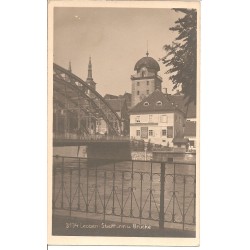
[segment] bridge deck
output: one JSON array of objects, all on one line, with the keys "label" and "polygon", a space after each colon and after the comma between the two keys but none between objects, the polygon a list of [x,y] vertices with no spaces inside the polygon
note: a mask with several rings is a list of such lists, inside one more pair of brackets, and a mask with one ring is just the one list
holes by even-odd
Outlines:
[{"label": "bridge deck", "polygon": [[115,139],[117,140],[100,139],[96,140],[98,139],[54,139],[53,142],[53,146],[57,146],[55,147],[62,146],[81,146],[93,144],[105,144],[128,143],[129,141],[129,139]]}]

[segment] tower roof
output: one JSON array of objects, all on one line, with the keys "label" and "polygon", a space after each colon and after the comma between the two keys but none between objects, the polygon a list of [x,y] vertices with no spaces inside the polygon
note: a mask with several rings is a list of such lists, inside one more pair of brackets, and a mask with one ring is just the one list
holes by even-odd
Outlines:
[{"label": "tower roof", "polygon": [[[147,57],[144,57],[137,61],[137,63],[135,65],[134,70],[138,70],[143,67],[149,68],[151,69],[155,69],[156,71],[160,71],[160,67],[158,63],[154,58],[146,56]],[[148,53],[147,54],[148,56]]]},{"label": "tower roof", "polygon": [[87,80],[92,81],[93,80],[92,75],[92,68],[91,57],[89,57],[88,71],[88,75]]}]

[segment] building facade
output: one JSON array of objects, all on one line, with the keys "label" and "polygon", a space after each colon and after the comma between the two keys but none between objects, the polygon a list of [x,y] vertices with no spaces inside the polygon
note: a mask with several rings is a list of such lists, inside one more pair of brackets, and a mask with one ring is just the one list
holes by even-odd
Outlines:
[{"label": "building facade", "polygon": [[130,139],[143,140],[150,143],[173,147],[173,138],[183,138],[184,134],[184,129],[185,123],[184,112],[172,103],[170,101],[161,91],[157,89],[150,95],[144,99],[135,106],[130,110]]}]

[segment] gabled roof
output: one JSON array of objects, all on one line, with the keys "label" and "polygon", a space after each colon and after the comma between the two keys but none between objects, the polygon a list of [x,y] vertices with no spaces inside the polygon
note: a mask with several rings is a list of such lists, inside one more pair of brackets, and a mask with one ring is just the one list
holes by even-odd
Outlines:
[{"label": "gabled roof", "polygon": [[184,98],[184,95],[180,95],[182,94],[178,95],[167,95],[170,101],[178,105],[179,108],[186,114],[187,114],[186,118],[196,118],[196,105],[193,104],[195,103],[191,103],[187,106],[185,105],[186,101]]},{"label": "gabled roof", "polygon": [[121,99],[106,99],[106,102],[110,105],[113,110],[117,112],[121,111],[121,110],[125,104],[126,100],[123,98]]},{"label": "gabled roof", "polygon": [[130,110],[130,113],[142,113],[157,112],[161,111],[168,112],[178,110],[182,111],[179,109],[173,104],[171,102],[160,90],[155,90],[152,94],[145,98],[139,103]]},{"label": "gabled roof", "polygon": [[196,136],[196,122],[194,121],[186,121],[184,133],[184,136]]}]

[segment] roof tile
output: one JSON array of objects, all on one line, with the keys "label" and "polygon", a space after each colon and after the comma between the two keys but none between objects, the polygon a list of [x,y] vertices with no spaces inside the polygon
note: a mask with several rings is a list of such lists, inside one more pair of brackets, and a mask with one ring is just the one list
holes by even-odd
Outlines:
[{"label": "roof tile", "polygon": [[[150,112],[169,111],[173,111],[177,109],[178,107],[168,99],[161,91],[157,90],[155,90],[152,94],[145,98],[139,103],[130,110],[130,113],[146,113]],[[163,104],[158,104],[156,103],[160,102]],[[144,104],[149,103],[146,105]]]}]

